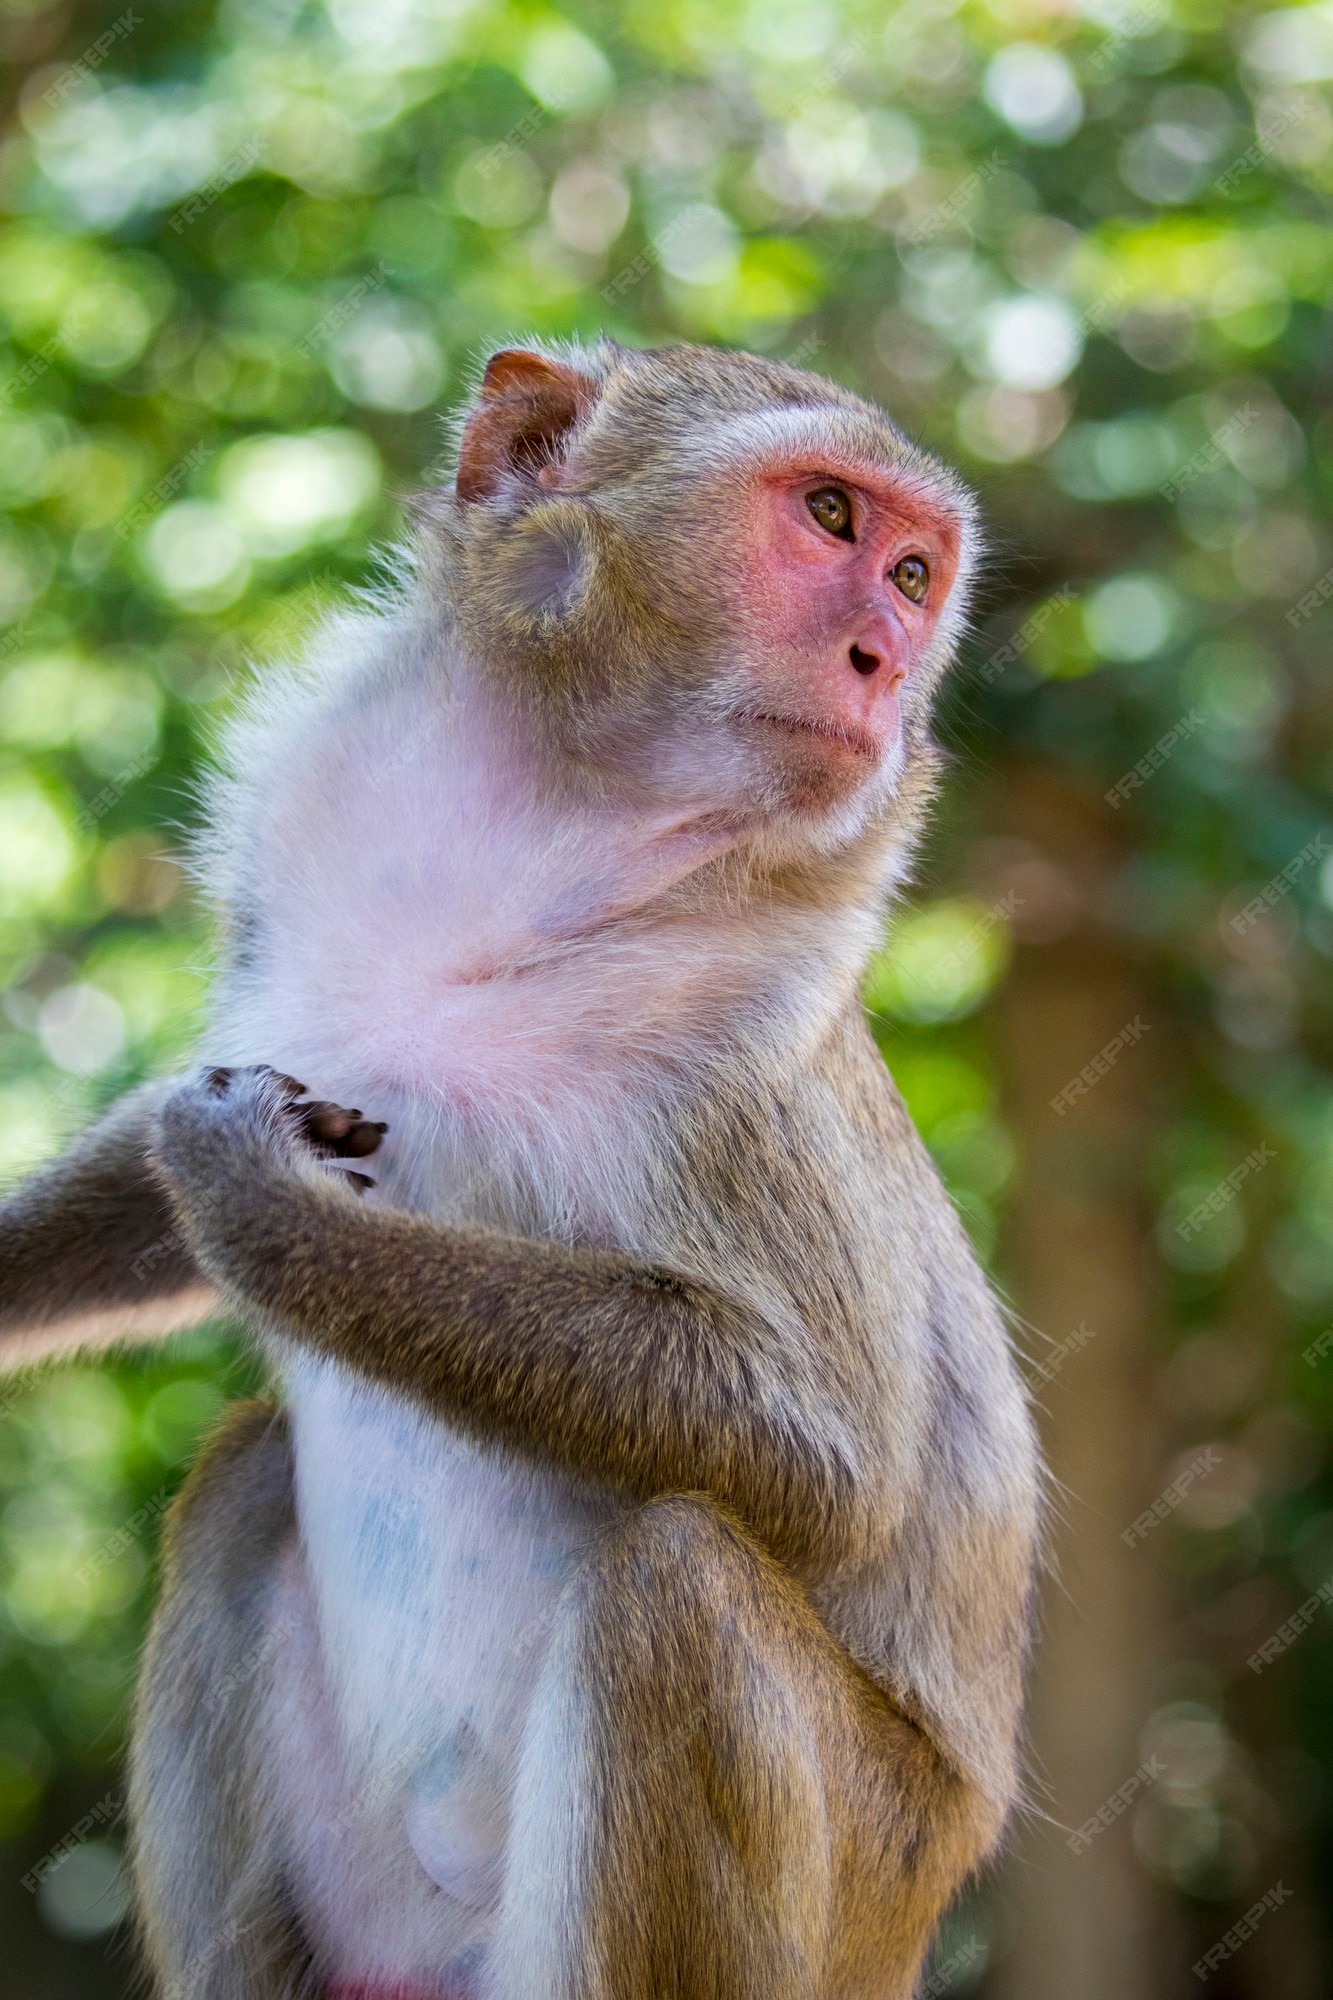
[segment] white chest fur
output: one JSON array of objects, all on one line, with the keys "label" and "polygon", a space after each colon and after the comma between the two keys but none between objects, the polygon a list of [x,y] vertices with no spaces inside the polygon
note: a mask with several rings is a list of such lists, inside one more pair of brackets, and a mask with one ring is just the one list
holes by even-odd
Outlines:
[{"label": "white chest fur", "polygon": [[[238,790],[231,802],[249,839],[231,861],[256,920],[251,958],[226,983],[209,1060],[275,1063],[316,1090],[390,1121],[373,1195],[445,1219],[662,1252],[648,1187],[653,1146],[709,1045],[752,991],[761,944],[734,912],[719,922],[684,912],[668,926],[596,925],[653,888],[652,830],[552,804],[537,779],[475,717],[459,719],[429,677],[391,679],[368,704],[349,693],[279,709],[249,761],[278,778],[265,793]],[[494,1913],[514,1762],[534,1673],[567,1568],[616,1504],[606,1496],[487,1451],[329,1363],[294,1355],[287,1369],[302,1546],[284,1582],[291,1666],[273,1723],[300,1900],[312,1935],[346,1973],[414,1962],[423,1976],[484,1941]],[[802,1004],[777,990],[770,938],[764,948],[766,1018]]]}]

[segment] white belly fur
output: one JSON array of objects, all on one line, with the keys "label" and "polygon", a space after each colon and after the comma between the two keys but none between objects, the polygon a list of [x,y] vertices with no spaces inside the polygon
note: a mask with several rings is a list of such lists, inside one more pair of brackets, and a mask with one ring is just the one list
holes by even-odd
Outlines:
[{"label": "white belly fur", "polygon": [[556,1476],[506,1462],[329,1363],[299,1355],[290,1365],[287,1394],[295,1449],[300,1543],[284,1576],[277,1616],[283,1668],[274,1725],[277,1796],[285,1800],[298,1906],[319,1954],[344,1974],[409,1969],[427,1985],[485,1952],[496,1914],[515,1761],[530,1694],[564,1576],[618,1504]]}]

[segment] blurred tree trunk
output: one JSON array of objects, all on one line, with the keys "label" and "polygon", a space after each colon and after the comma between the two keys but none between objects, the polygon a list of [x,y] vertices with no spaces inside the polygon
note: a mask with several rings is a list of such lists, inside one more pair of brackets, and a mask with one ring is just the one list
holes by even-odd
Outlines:
[{"label": "blurred tree trunk", "polygon": [[[1164,1014],[1154,1019],[1130,950],[1098,917],[1121,856],[1110,812],[1071,789],[1067,776],[1033,766],[1007,769],[988,823],[1012,849],[1022,889],[1018,933],[1050,941],[1021,943],[999,1017],[1001,1076],[1019,1152],[1019,1181],[1005,1248],[1014,1305],[1033,1330],[1022,1342],[1037,1359],[1082,1327],[1093,1336],[1062,1358],[1053,1380],[1032,1375],[1053,1487],[1030,1711],[1035,1813],[1018,1827],[1000,1885],[1005,1917],[989,1991],[1002,2000],[1147,2000],[1185,1991],[1189,1976],[1167,1903],[1133,1854],[1128,1810],[1074,1854],[1067,1839],[1131,1779],[1143,1760],[1139,1737],[1152,1707],[1154,1665],[1161,1660],[1155,1566],[1146,1547],[1127,1548],[1121,1532],[1145,1507],[1155,1465],[1150,1328],[1154,1305],[1142,1172],[1161,1098],[1167,1053]],[[1059,1116],[1050,1102],[1138,1017],[1148,1030]],[[1041,905],[1046,883],[1054,921]]]}]

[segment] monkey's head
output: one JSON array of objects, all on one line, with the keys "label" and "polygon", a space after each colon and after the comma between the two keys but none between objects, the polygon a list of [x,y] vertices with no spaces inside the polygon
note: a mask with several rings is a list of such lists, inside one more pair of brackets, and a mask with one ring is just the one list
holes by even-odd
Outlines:
[{"label": "monkey's head", "polygon": [[960,632],[978,541],[973,499],[959,480],[912,444],[874,406],[813,374],[747,355],[696,347],[636,352],[605,340],[592,349],[506,349],[492,356],[460,433],[456,486],[429,509],[465,651],[555,743],[573,782],[722,823],[788,854],[888,845],[917,818],[934,761],[928,733],[930,703]]}]

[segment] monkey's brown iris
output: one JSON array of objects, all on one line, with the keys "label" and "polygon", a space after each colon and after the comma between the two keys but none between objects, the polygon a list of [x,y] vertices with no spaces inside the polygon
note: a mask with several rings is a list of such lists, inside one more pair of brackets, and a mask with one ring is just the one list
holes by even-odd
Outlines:
[{"label": "monkey's brown iris", "polygon": [[831,486],[815,490],[806,496],[806,504],[814,517],[830,534],[846,540],[853,540],[851,503],[847,494],[841,489]]},{"label": "monkey's brown iris", "polygon": [[898,589],[912,602],[919,603],[924,599],[929,585],[929,569],[924,559],[916,556],[909,556],[901,559],[890,572],[891,578]]}]

